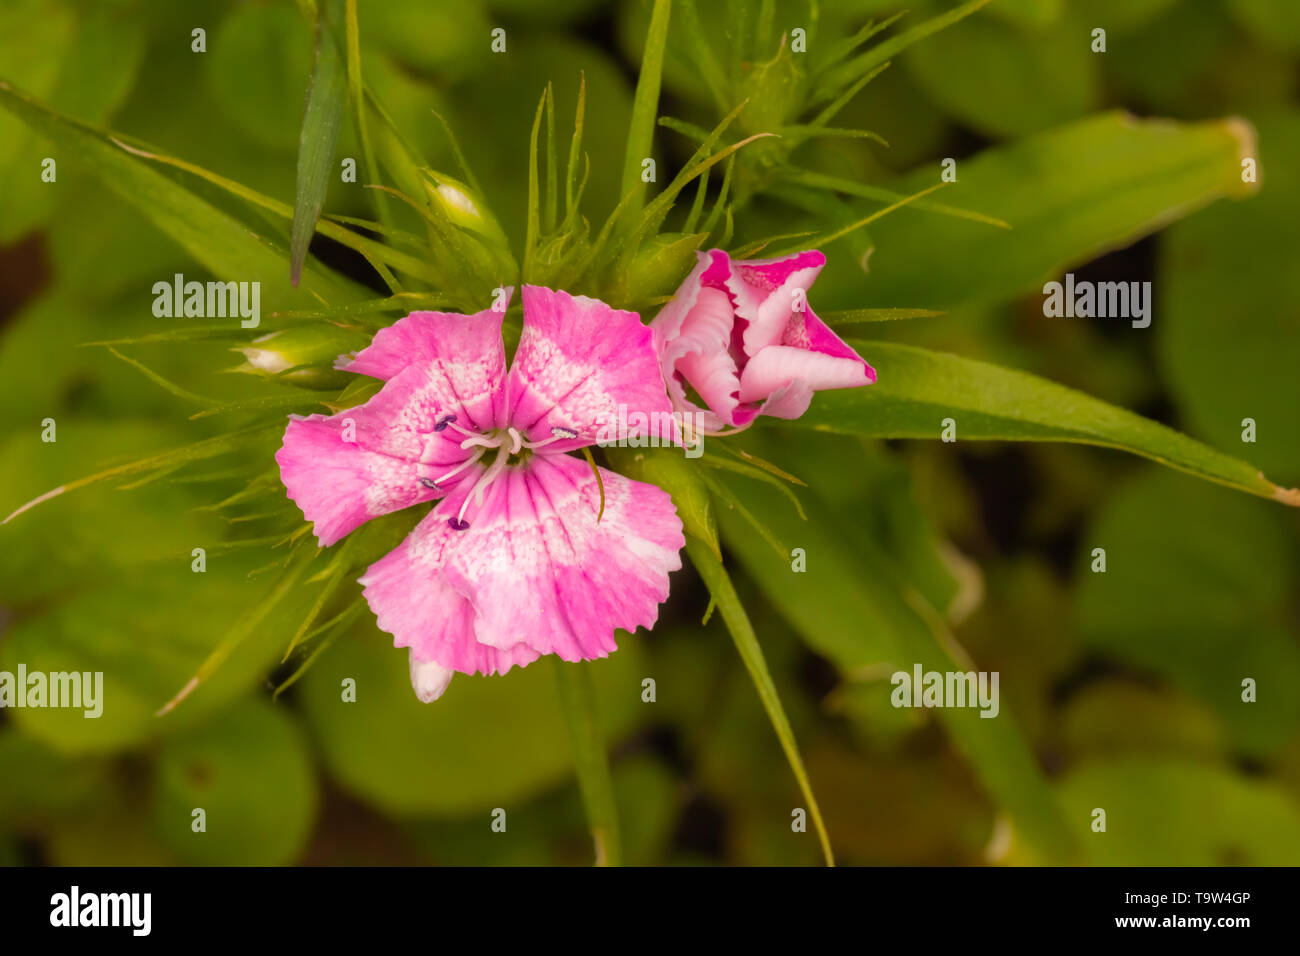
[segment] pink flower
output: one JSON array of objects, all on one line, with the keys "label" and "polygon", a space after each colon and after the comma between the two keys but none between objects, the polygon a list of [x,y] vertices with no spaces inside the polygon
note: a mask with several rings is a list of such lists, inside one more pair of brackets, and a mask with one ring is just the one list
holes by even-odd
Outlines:
[{"label": "pink flower", "polygon": [[339,367],[386,381],[367,403],[332,416],[292,417],[277,459],[289,497],[303,510],[322,546],[329,546],[371,518],[434,499],[442,499],[397,548],[371,566],[360,580],[379,626],[410,651],[412,684],[422,701],[440,697],[454,672],[499,674],[553,652],[566,662],[605,656],[615,649],[614,629],[651,628],[668,593],[668,572],[681,568],[682,525],[666,492],[601,469],[605,507],[600,519],[600,489],[588,462],[564,453],[593,443],[602,423],[614,420],[619,406],[665,415],[670,413],[649,330],[634,313],[614,310],[601,301],[525,285],[523,332],[509,372],[501,333],[504,310],[464,315],[419,311],[378,332],[371,344]]},{"label": "pink flower", "polygon": [[[694,415],[705,432],[746,426],[761,414],[794,420],[806,411],[816,390],[874,384],[877,373],[811,311],[806,294],[826,262],[822,252],[808,251],[777,259],[734,261],[722,249],[699,253],[699,263],[651,324],[669,394],[676,411]],[[688,384],[708,408],[700,409],[686,394]]]}]

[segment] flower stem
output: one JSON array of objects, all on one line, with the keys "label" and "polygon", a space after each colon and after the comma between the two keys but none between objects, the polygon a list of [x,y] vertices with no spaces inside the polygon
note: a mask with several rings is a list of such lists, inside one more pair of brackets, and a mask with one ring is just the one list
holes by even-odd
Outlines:
[{"label": "flower stem", "polygon": [[594,689],[588,663],[566,663],[556,658],[554,662],[558,689],[574,749],[576,772],[595,849],[595,866],[621,866],[622,856],[617,811],[604,741],[597,720]]}]

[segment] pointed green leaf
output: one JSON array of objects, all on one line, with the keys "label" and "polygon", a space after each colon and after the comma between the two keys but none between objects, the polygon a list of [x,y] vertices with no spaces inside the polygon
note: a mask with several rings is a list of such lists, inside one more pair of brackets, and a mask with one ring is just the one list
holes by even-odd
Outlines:
[{"label": "pointed green leaf", "polygon": [[649,157],[654,143],[655,118],[659,112],[659,84],[663,78],[663,54],[668,45],[668,18],[672,8],[672,0],[655,0],[654,12],[650,14],[650,29],[646,36],[646,47],[641,56],[641,71],[637,78],[636,98],[632,99],[632,118],[628,126],[628,147],[623,160],[623,194],[635,189],[627,225],[635,221],[645,199],[645,183],[641,182],[641,162]]},{"label": "pointed green leaf", "polygon": [[342,0],[326,0],[319,11],[316,26],[316,54],[302,126],[297,163],[297,183],[291,246],[291,280],[297,286],[309,243],[324,203],[335,150],[347,101],[347,67],[333,32],[342,29],[344,8]]},{"label": "pointed green leaf", "polygon": [[1216,450],[1167,427],[1074,390],[1029,374],[948,354],[887,342],[856,342],[855,346],[877,370],[879,379],[873,386],[821,393],[797,425],[827,431],[891,438],[940,438],[945,418],[954,421],[956,440],[1062,441],[1116,448],[1230,487],[1300,507],[1300,490],[1279,488],[1246,462]]},{"label": "pointed green leaf", "polygon": [[[229,280],[262,282],[262,304],[294,300],[284,269],[286,254],[267,237],[256,234],[248,226],[221,211],[115,145],[108,136],[72,119],[55,113],[5,82],[0,80],[0,103],[55,145],[85,162],[109,189],[131,202],[216,276]],[[327,302],[344,302],[357,297],[353,285],[315,266],[305,269],[301,301],[308,301],[307,293]]]},{"label": "pointed green leaf", "polygon": [[[877,251],[871,262],[872,304],[905,307],[944,307],[1002,302],[1022,294],[1039,291],[1046,280],[1059,277],[1066,268],[1123,247],[1218,198],[1250,196],[1257,186],[1242,182],[1241,158],[1256,155],[1254,129],[1239,119],[1189,123],[1139,119],[1113,111],[992,149],[957,163],[956,177],[943,199],[1010,223],[1010,231],[993,231],[983,224],[915,216],[896,216],[872,229]],[[904,194],[938,179],[938,167],[917,171],[889,187]]]},{"label": "pointed green leaf", "polygon": [[694,537],[688,537],[686,547],[693,564],[703,579],[732,637],[776,732],[806,801],[828,865],[834,866],[834,859],[828,835],[789,723],[753,627],[724,566],[706,543]]}]

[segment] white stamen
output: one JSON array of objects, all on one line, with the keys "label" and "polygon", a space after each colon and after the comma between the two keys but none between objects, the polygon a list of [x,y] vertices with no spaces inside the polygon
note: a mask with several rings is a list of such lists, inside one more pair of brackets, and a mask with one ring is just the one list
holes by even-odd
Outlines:
[{"label": "white stamen", "polygon": [[555,426],[551,428],[552,433],[552,437],[544,440],[533,442],[523,441],[523,447],[533,450],[544,447],[558,441],[565,440],[572,440],[577,438],[579,433],[575,430],[560,426]]},{"label": "white stamen", "polygon": [[436,485],[441,485],[442,482],[476,463],[482,458],[487,449],[481,449],[470,458],[449,472],[437,478],[432,479]]},{"label": "white stamen", "polygon": [[456,521],[457,525],[464,525],[466,511],[471,499],[475,502],[476,507],[482,505],[483,494],[486,489],[506,467],[510,456],[506,449],[502,449],[492,463],[484,472],[476,482],[467,495],[457,515]]},{"label": "white stamen", "polygon": [[460,447],[464,449],[475,446],[481,446],[485,448],[499,448],[503,443],[505,438],[498,436],[491,437],[480,435],[472,435],[460,443]]},{"label": "white stamen", "polygon": [[478,435],[478,433],[459,425],[455,420],[448,420],[446,423],[447,426],[455,429],[463,434],[470,436]]}]

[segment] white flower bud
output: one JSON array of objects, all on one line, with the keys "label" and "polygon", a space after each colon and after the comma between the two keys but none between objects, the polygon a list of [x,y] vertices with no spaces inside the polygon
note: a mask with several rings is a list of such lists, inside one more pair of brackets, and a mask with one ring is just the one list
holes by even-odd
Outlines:
[{"label": "white flower bud", "polygon": [[418,661],[412,649],[410,657],[410,673],[412,685],[417,697],[424,703],[430,703],[442,697],[456,671],[444,667],[433,661]]}]

